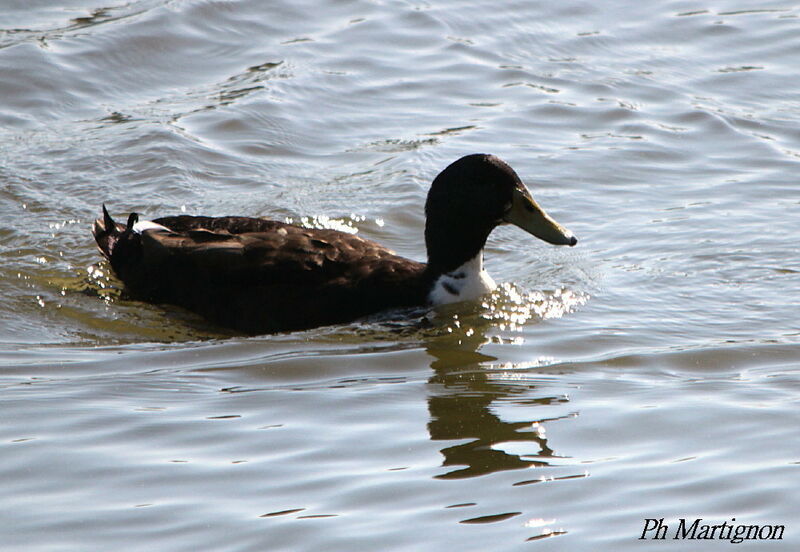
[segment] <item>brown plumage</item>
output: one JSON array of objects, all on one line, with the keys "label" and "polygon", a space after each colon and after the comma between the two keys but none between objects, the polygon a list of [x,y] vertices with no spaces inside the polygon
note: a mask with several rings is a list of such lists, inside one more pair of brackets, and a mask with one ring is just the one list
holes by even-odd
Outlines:
[{"label": "brown plumage", "polygon": [[[154,223],[167,227],[171,231],[151,230],[139,233],[120,225],[113,227],[119,234],[113,247],[135,251],[136,255],[107,255],[115,271],[133,296],[152,302],[181,305],[222,326],[250,333],[264,333],[295,330],[344,322],[386,309],[424,304],[431,280],[424,264],[400,257],[376,243],[353,235],[333,230],[309,229],[270,220],[241,217],[204,217],[179,216],[156,219]],[[106,220],[97,220],[94,231],[102,248],[107,231]]]},{"label": "brown plumage", "polygon": [[[184,216],[164,217],[137,228],[138,214],[130,214],[126,225],[116,224],[103,206],[103,217],[94,222],[93,233],[99,248],[132,296],[148,301],[182,306],[217,324],[247,333],[266,333],[295,330],[346,322],[390,308],[427,305],[434,282],[444,273],[454,269],[480,253],[490,230],[502,222],[520,223],[507,218],[517,197],[528,193],[512,169],[494,156],[478,154],[456,161],[436,178],[428,198],[426,233],[429,257],[438,261],[427,264],[400,257],[380,244],[351,234],[325,229],[311,229],[261,218]],[[559,227],[561,234],[543,236],[552,243],[574,244],[574,237]],[[470,236],[453,248],[447,240],[459,240],[458,235]]]}]

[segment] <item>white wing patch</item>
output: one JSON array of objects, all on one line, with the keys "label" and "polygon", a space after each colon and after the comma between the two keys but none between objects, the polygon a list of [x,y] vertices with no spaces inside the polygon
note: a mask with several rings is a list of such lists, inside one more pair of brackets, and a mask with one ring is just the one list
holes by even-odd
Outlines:
[{"label": "white wing patch", "polygon": [[159,224],[155,223],[151,221],[142,220],[135,223],[133,227],[133,231],[140,234],[147,230],[165,230],[169,231],[169,229]]},{"label": "white wing patch", "polygon": [[474,258],[465,263],[457,269],[442,275],[436,280],[428,297],[430,303],[436,305],[475,300],[496,288],[495,282],[483,268],[483,256],[482,251]]}]

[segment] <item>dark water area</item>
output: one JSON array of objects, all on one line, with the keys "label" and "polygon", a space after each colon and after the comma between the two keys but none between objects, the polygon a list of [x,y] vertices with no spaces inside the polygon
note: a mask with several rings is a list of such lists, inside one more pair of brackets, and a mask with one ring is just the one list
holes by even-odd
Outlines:
[{"label": "dark water area", "polygon": [[[737,543],[737,550],[796,550],[800,544],[800,415],[800,215],[800,74],[800,7],[790,3],[744,2],[382,2],[134,1],[111,3],[0,0],[0,412],[0,549],[5,550],[641,550],[718,550],[730,541],[671,539],[679,519],[786,526],[783,539]],[[94,247],[89,228],[104,201],[116,216],[137,210],[145,219],[180,213],[261,216],[359,233],[414,259],[425,259],[423,204],[431,179],[454,159],[472,152],[496,153],[514,167],[543,206],[581,239],[575,248],[552,248],[513,227],[501,227],[489,238],[485,265],[500,287],[483,301],[419,313],[396,313],[306,332],[254,337],[227,334],[176,308],[144,304],[127,298]],[[646,518],[664,518],[671,532],[664,542],[639,541]]]}]

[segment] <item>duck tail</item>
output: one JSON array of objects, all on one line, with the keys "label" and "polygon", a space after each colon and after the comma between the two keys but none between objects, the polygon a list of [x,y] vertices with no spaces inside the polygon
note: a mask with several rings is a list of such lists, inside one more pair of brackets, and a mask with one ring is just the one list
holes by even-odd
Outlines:
[{"label": "duck tail", "polygon": [[92,232],[95,240],[100,251],[104,257],[111,261],[116,245],[125,234],[130,234],[133,230],[133,226],[138,220],[138,213],[131,213],[129,217],[126,225],[119,224],[114,221],[103,204],[102,209],[103,213],[103,217],[95,220],[92,226]]}]

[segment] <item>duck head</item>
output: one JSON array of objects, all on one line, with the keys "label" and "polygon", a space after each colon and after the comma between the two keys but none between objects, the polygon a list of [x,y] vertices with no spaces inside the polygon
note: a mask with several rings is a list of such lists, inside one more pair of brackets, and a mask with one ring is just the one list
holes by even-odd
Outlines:
[{"label": "duck head", "polygon": [[573,234],[554,220],[535,202],[527,188],[513,169],[496,156],[484,154],[473,154],[461,158],[447,167],[435,178],[430,189],[425,206],[426,220],[425,235],[429,267],[437,273],[446,273],[454,270],[480,255],[488,236],[496,226],[508,223],[513,224],[542,240],[555,245],[574,245],[578,242]]}]

